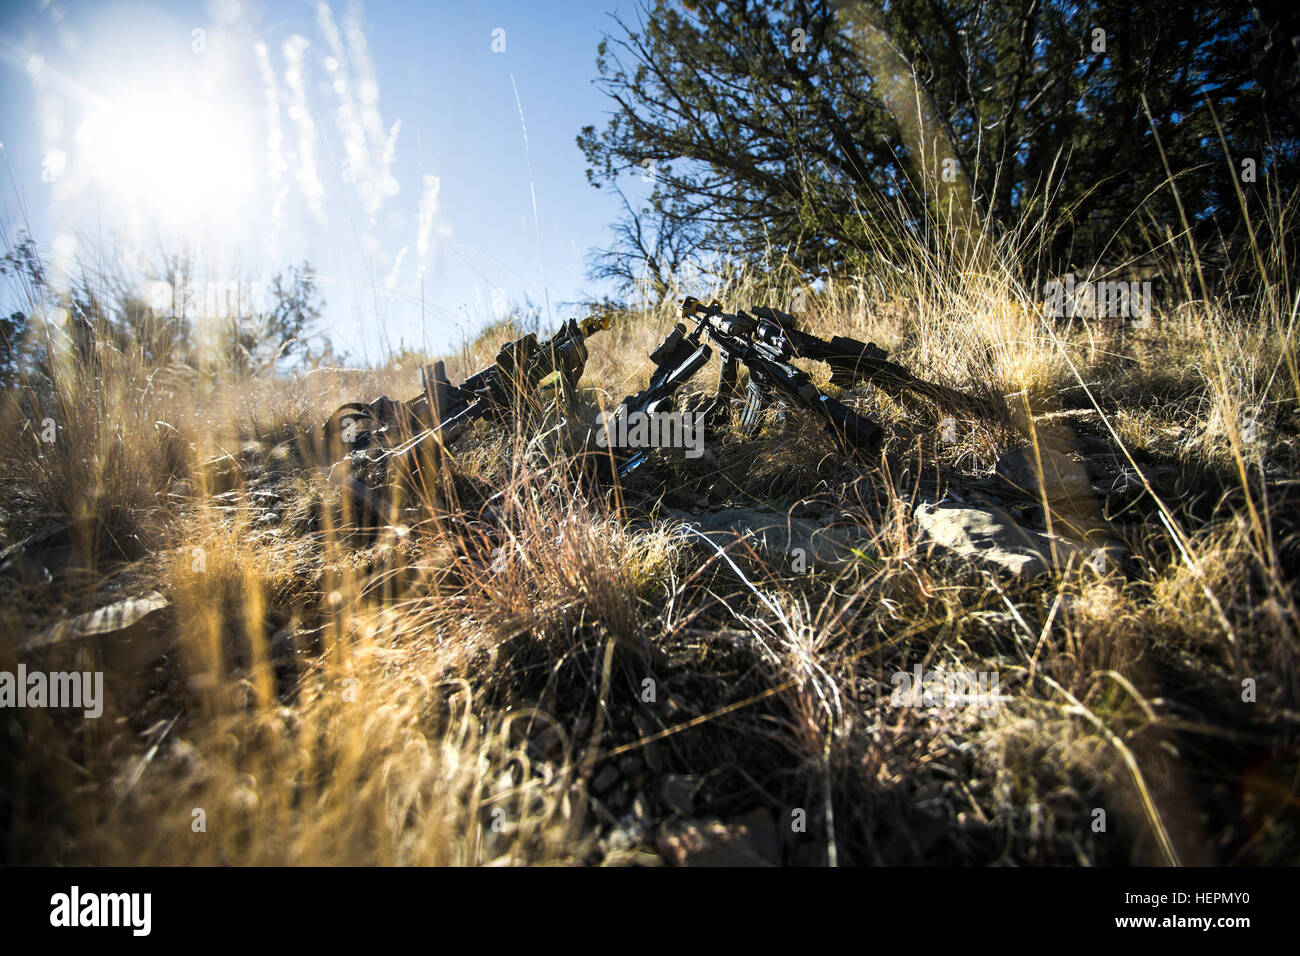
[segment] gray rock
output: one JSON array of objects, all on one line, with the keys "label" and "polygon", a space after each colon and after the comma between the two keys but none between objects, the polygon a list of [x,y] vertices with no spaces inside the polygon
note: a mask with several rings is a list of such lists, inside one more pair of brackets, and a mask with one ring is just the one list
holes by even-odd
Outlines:
[{"label": "gray rock", "polygon": [[661,779],[659,787],[659,798],[672,811],[688,817],[693,811],[694,803],[694,791],[695,781],[691,777],[678,774],[668,774]]},{"label": "gray rock", "polygon": [[940,503],[920,503],[913,512],[921,531],[934,545],[983,567],[1022,579],[1029,579],[1056,567],[1062,567],[1071,557],[1086,551],[1083,545],[1059,536],[1051,536],[1022,528],[1003,509],[991,508],[985,510]]},{"label": "gray rock", "polygon": [[169,650],[175,642],[170,602],[158,592],[148,592],[142,595],[125,598],[90,612],[57,623],[27,642],[21,649],[24,653],[40,653],[91,642],[98,646],[103,663],[107,669],[123,674],[132,674],[142,670]]},{"label": "gray rock", "polygon": [[757,551],[765,552],[767,557],[789,564],[796,550],[802,551],[806,567],[811,569],[814,564],[838,564],[855,560],[869,538],[868,530],[854,527],[825,527],[819,521],[761,509],[725,508],[720,510],[698,513],[669,510],[669,516],[694,528],[721,547],[726,547],[744,536]]},{"label": "gray rock", "polygon": [[780,849],[775,824],[769,811],[760,808],[731,823],[719,821],[681,821],[665,824],[658,833],[656,845],[661,855],[669,864],[679,866],[780,866]]},{"label": "gray rock", "polygon": [[816,499],[807,499],[796,504],[792,512],[798,516],[813,519],[820,519],[824,514],[826,510],[826,502]]},{"label": "gray rock", "polygon": [[628,754],[619,758],[617,766],[619,773],[622,777],[628,778],[635,777],[641,770],[644,765],[642,759],[635,754]]},{"label": "gray rock", "polygon": [[1122,465],[1113,477],[1107,476],[1093,486],[1093,491],[1100,495],[1125,501],[1139,498],[1147,492],[1143,481],[1143,476],[1156,487],[1173,469],[1164,466],[1144,465],[1141,474],[1129,465]]},{"label": "gray rock", "polygon": [[22,579],[43,579],[47,582],[66,571],[72,562],[74,550],[70,532],[70,522],[64,521],[50,526],[0,551],[0,574]]},{"label": "gray rock", "polygon": [[607,763],[597,774],[592,783],[592,789],[594,793],[600,794],[610,789],[619,778],[618,770],[613,764]]},{"label": "gray rock", "polygon": [[[647,767],[651,773],[661,773],[664,768],[663,752],[658,741],[651,741],[644,744],[641,749]],[[655,729],[650,721],[639,714],[634,714],[633,718],[639,737],[644,740],[653,736]]]},{"label": "gray rock", "polygon": [[1033,447],[1027,446],[1006,452],[996,464],[995,471],[1000,478],[1021,492],[1035,498],[1042,497],[1045,492],[1048,501],[1056,501],[1086,494],[1091,491],[1091,483],[1086,470],[1082,465],[1059,451],[1040,445],[1042,467],[1040,471]]}]

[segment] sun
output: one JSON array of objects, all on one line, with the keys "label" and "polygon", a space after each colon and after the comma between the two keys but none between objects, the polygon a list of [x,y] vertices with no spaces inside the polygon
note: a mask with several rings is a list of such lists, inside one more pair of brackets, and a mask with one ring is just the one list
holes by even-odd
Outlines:
[{"label": "sun", "polygon": [[225,228],[250,212],[257,184],[257,160],[246,110],[215,95],[204,95],[157,76],[153,83],[119,89],[103,96],[87,114],[77,134],[77,149],[86,162],[87,177],[105,200],[121,207],[130,222],[162,228],[163,232],[199,233],[211,228]]}]

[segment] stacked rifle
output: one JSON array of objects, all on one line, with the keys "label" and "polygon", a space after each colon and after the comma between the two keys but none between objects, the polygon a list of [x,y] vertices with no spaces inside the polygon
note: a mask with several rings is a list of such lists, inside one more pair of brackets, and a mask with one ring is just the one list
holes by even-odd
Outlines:
[{"label": "stacked rifle", "polygon": [[[675,394],[717,353],[720,365],[716,393],[703,411],[705,432],[715,434],[731,422],[734,401],[744,399],[738,424],[746,435],[755,433],[764,407],[780,402],[816,415],[844,451],[867,458],[877,451],[884,435],[881,426],[820,389],[793,360],[821,361],[830,365],[830,383],[843,389],[868,382],[896,396],[915,395],[948,410],[972,410],[978,403],[962,392],[916,378],[875,345],[838,335],[828,341],[799,329],[794,316],[767,306],[727,314],[717,302],[705,305],[690,296],[681,303],[682,319],[650,356],[655,367],[646,388],[621,400],[613,416],[652,415],[672,411]],[[442,362],[422,368],[423,392],[405,403],[382,397],[368,404],[350,403],[339,408],[324,425],[329,445],[385,457],[403,455],[432,440],[439,447],[451,444],[473,420],[523,423],[546,403],[541,392],[548,387],[562,402],[571,403],[588,356],[585,339],[611,325],[607,316],[568,321],[555,335],[541,343],[533,332],[502,346],[492,365],[456,385],[448,381]],[[602,440],[600,452],[591,449],[597,479],[606,482],[624,479],[649,459],[652,449]],[[749,373],[743,397],[739,386],[741,366]],[[620,435],[619,429],[607,429],[605,435]]]},{"label": "stacked rifle", "polygon": [[541,343],[534,332],[502,345],[492,365],[454,386],[447,378],[442,361],[421,368],[422,393],[404,403],[383,396],[368,404],[349,403],[342,406],[324,423],[326,446],[352,451],[379,447],[386,456],[403,454],[432,438],[449,445],[470,423],[484,418],[508,419],[541,406],[541,386],[548,381],[555,394],[572,395],[588,357],[585,339],[610,326],[609,317],[590,317],[580,321],[571,319],[552,337]]}]

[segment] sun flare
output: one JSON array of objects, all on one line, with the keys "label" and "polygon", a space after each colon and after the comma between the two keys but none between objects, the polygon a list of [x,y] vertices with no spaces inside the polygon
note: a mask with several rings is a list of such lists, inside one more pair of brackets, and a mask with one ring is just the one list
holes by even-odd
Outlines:
[{"label": "sun flare", "polygon": [[246,120],[236,104],[168,88],[166,80],[160,80],[155,89],[126,89],[106,99],[88,114],[78,133],[78,147],[89,158],[90,180],[104,193],[127,207],[128,216],[138,221],[157,223],[171,230],[196,231],[208,226],[226,225],[248,211],[256,183],[256,161]]}]

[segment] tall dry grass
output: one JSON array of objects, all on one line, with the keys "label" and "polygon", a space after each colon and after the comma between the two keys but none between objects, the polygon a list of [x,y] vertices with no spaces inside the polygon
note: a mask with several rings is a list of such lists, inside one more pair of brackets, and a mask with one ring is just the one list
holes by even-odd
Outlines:
[{"label": "tall dry grass", "polygon": [[[1234,300],[1194,285],[1196,249],[1166,250],[1169,297],[1143,330],[1103,321],[1054,323],[1019,263],[1036,230],[1007,237],[895,248],[878,270],[808,285],[781,261],[685,283],[660,304],[626,312],[591,342],[583,397],[604,408],[645,384],[649,353],[673,324],[676,293],[792,308],[813,331],[874,339],[926,378],[1009,397],[1011,422],[962,421],[958,441],[941,441],[941,413],[866,390],[848,397],[894,427],[884,458],[868,469],[828,452],[812,422],[770,423],[756,443],[718,448],[732,503],[782,512],[812,494],[872,534],[852,562],[795,575],[781,557],[738,546],[720,551],[655,518],[653,506],[582,484],[556,447],[539,457],[522,430],[499,436],[480,428],[439,467],[401,477],[378,521],[367,521],[333,483],[309,433],[341,401],[415,394],[414,367],[213,381],[110,344],[52,348],[48,375],[11,389],[3,407],[5,544],[43,533],[5,573],[0,669],[13,670],[27,638],[123,589],[159,588],[174,607],[167,655],[142,674],[110,674],[110,707],[97,723],[54,712],[8,711],[0,814],[7,862],[269,864],[443,864],[652,862],[653,828],[674,813],[655,796],[666,773],[692,779],[697,815],[730,818],[759,805],[773,813],[787,863],[1293,863],[1297,857],[1296,456],[1300,391],[1288,249],[1257,255],[1254,296]],[[915,493],[984,481],[1000,453],[1023,443],[1103,454],[1134,469],[1146,492],[1142,521],[1079,518],[1125,540],[1124,565],[1068,567],[1033,583],[1009,583],[929,552],[910,513]],[[991,713],[892,706],[893,675],[917,666],[1000,676],[1000,696]],[[497,327],[448,358],[453,378],[485,365],[512,329]],[[279,522],[258,522],[257,491],[281,502]],[[669,485],[702,488],[700,476],[666,465]],[[593,785],[607,766],[619,769],[614,785]],[[48,541],[66,541],[67,554],[54,563]],[[40,440],[46,418],[57,424],[56,441]],[[205,468],[215,455],[239,468]]]}]

